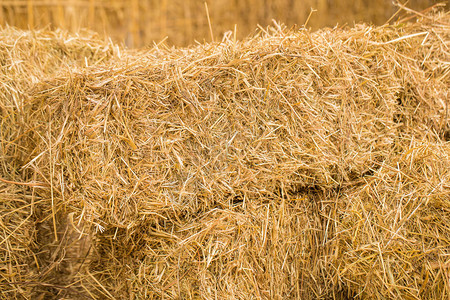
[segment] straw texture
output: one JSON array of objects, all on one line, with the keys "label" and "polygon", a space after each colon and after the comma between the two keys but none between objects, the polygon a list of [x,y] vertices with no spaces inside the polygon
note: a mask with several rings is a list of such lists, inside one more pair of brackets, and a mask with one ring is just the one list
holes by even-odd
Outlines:
[{"label": "straw texture", "polygon": [[[57,295],[64,297],[153,299],[164,298],[242,299],[337,298],[444,299],[449,296],[450,157],[448,105],[450,20],[448,13],[434,11],[411,22],[375,27],[361,24],[349,29],[288,30],[277,23],[240,42],[225,34],[221,43],[202,44],[191,48],[168,48],[161,44],[147,51],[126,50],[88,36],[74,36],[59,32],[34,32],[2,29],[2,147],[1,174],[5,209],[2,213],[3,245],[2,294],[22,297]],[[41,249],[34,265],[35,247]],[[6,224],[6,213],[15,220]],[[27,268],[35,269],[35,275],[27,272]]]}]

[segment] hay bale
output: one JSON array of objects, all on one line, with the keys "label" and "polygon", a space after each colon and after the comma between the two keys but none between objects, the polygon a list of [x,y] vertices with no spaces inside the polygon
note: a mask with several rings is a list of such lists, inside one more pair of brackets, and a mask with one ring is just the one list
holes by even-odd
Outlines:
[{"label": "hay bale", "polygon": [[[81,64],[76,57],[71,61],[76,68],[62,68],[60,73],[42,78],[18,96],[23,100],[17,109],[2,103],[2,112],[8,109],[25,121],[2,125],[2,129],[17,126],[4,139],[14,141],[14,132],[26,132],[29,142],[17,144],[9,156],[20,182],[40,181],[43,188],[33,190],[45,203],[51,232],[56,236],[69,227],[85,238],[91,249],[83,254],[86,258],[61,286],[68,286],[70,281],[89,297],[120,298],[326,298],[347,296],[434,299],[449,296],[448,272],[450,192],[449,173],[448,65],[449,13],[435,12],[413,23],[376,27],[361,25],[348,29],[290,31],[277,24],[244,41],[236,42],[225,37],[221,44],[204,44],[189,48],[169,49],[161,46],[145,51],[110,50],[110,46],[93,41],[110,56],[100,61],[93,56],[94,64]],[[60,244],[69,249],[67,242]]]},{"label": "hay bale", "polygon": [[40,196],[39,190],[48,189],[52,183],[46,181],[48,174],[42,174],[32,161],[42,150],[37,146],[47,135],[38,137],[37,132],[44,132],[34,120],[39,119],[39,112],[34,110],[29,104],[33,97],[32,88],[41,82],[63,74],[67,74],[88,65],[105,62],[114,55],[113,45],[99,41],[91,33],[79,36],[60,31],[23,31],[8,27],[0,30],[0,85],[1,146],[0,165],[0,210],[1,238],[0,245],[1,268],[0,289],[2,298],[9,299],[37,299],[69,296],[80,299],[80,285],[71,286],[72,282],[77,282],[76,274],[81,262],[86,260],[88,237],[80,237],[69,224],[63,202],[52,200],[48,193],[44,192],[45,197]]},{"label": "hay bale", "polygon": [[449,143],[443,144],[410,139],[408,149],[402,149],[401,154],[380,164],[374,175],[364,181],[360,186],[351,188],[346,194],[341,197],[335,207],[335,211],[330,213],[330,218],[341,221],[334,224],[336,235],[330,241],[330,253],[336,282],[341,282],[356,294],[369,295],[375,298],[408,299],[439,299],[448,294],[449,282],[448,256],[450,248],[448,236],[450,221],[450,205],[449,180],[450,150]]}]

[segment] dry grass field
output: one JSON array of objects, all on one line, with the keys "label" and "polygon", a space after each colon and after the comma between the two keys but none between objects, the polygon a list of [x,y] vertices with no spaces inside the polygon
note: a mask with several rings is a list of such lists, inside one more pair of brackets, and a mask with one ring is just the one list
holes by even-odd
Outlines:
[{"label": "dry grass field", "polygon": [[364,24],[316,30],[287,27],[278,23],[260,28],[244,40],[229,33],[213,41],[184,47],[169,47],[164,42],[145,49],[129,49],[88,31],[73,33],[60,29],[26,30],[8,26],[0,28],[0,298],[6,299],[449,299],[450,295],[450,14],[440,5],[422,12],[402,11],[393,23],[379,26]]},{"label": "dry grass field", "polygon": [[[204,1],[197,0],[92,0],[4,0],[0,3],[0,24],[7,24],[25,29],[38,29],[50,25],[50,28],[63,28],[75,33],[81,28],[89,28],[105,36],[112,37],[115,42],[124,43],[130,47],[152,46],[154,41],[158,42],[166,38],[170,45],[185,46],[198,41],[212,41]],[[272,19],[283,23],[290,27],[296,25],[300,27],[305,24],[312,9],[318,10],[309,19],[307,26],[317,29],[327,26],[344,25],[364,21],[379,25],[384,24],[398,9],[391,0],[304,0],[300,1],[284,0],[247,0],[243,1],[215,0],[207,2],[214,38],[219,42],[226,31],[234,30],[236,24],[237,38],[241,39],[254,34],[258,24],[264,27],[272,24]],[[420,11],[438,3],[448,3],[448,0],[409,0],[408,7]]]}]

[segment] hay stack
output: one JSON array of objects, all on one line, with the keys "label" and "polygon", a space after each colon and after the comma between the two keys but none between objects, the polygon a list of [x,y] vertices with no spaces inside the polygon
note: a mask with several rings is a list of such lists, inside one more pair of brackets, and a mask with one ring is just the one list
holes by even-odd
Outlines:
[{"label": "hay stack", "polygon": [[[1,138],[0,171],[0,271],[0,281],[1,299],[39,299],[51,297],[59,298],[63,295],[78,299],[82,294],[69,285],[77,280],[70,273],[76,275],[79,262],[85,258],[88,237],[79,239],[79,235],[74,235],[72,227],[68,225],[65,211],[56,216],[57,211],[66,206],[62,202],[48,197],[48,183],[41,180],[49,174],[43,174],[32,161],[42,150],[37,145],[48,136],[42,136],[36,140],[38,133],[46,131],[33,120],[40,120],[39,112],[34,110],[30,106],[33,96],[32,88],[46,80],[50,80],[55,76],[66,75],[79,69],[83,69],[85,64],[106,63],[113,55],[112,45],[98,41],[95,36],[86,33],[82,36],[74,36],[61,31],[22,31],[7,26],[0,31],[0,111],[1,121],[0,134]],[[56,209],[51,209],[54,202]],[[55,230],[58,237],[55,241]],[[52,125],[48,123],[45,128]]]},{"label": "hay stack", "polygon": [[[30,214],[36,223],[44,222],[49,243],[40,247],[58,246],[73,255],[41,260],[66,274],[66,278],[39,277],[41,288],[50,286],[61,295],[112,298],[329,298],[357,296],[364,298],[433,299],[449,297],[450,181],[448,98],[449,76],[449,14],[434,12],[413,23],[376,27],[360,25],[348,30],[290,31],[276,25],[247,40],[236,42],[225,36],[222,43],[179,49],[167,49],[162,46],[143,52],[121,50],[91,39],[83,46],[81,38],[67,37],[64,43],[76,41],[81,52],[93,49],[86,63],[76,55],[63,64],[59,53],[42,51],[43,58],[48,54],[60,70],[51,74],[41,68],[32,84],[26,83],[27,74],[4,69],[4,76],[20,75],[15,104],[8,95],[1,97],[2,127],[2,143],[9,142],[10,148],[3,147],[2,178],[40,186],[24,188],[37,196],[44,221]],[[83,249],[74,254],[72,243]],[[29,290],[27,295],[49,292]],[[41,32],[30,43],[38,43]],[[13,48],[2,53],[24,51]],[[3,277],[5,283],[19,281]],[[11,34],[11,29],[5,29],[3,35]],[[39,70],[40,64],[30,63]]]}]

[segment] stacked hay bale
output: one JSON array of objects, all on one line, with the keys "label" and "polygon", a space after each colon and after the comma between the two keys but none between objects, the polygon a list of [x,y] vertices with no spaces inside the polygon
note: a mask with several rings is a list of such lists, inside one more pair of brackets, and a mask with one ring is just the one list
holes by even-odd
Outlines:
[{"label": "stacked hay bale", "polygon": [[39,299],[64,295],[80,298],[80,292],[69,285],[77,280],[70,276],[70,269],[77,268],[81,258],[85,258],[87,238],[79,239],[79,235],[74,235],[72,227],[68,225],[64,202],[60,201],[57,194],[53,199],[48,197],[48,190],[52,183],[47,174],[42,173],[33,160],[47,150],[39,147],[40,143],[50,136],[46,133],[39,137],[39,133],[45,132],[52,123],[42,124],[45,128],[40,128],[40,110],[35,110],[30,105],[33,100],[33,87],[46,80],[81,69],[87,64],[104,63],[113,56],[113,46],[99,41],[91,34],[76,36],[60,31],[40,31],[36,32],[17,30],[6,26],[0,32],[0,111],[1,121],[0,134],[1,138],[0,171],[0,257],[1,265],[0,282],[1,298],[10,299]]},{"label": "stacked hay bale", "polygon": [[[51,55],[60,70],[44,77],[44,69],[33,83],[20,83],[15,105],[7,95],[1,98],[2,115],[10,121],[2,123],[3,140],[14,146],[2,149],[9,159],[2,161],[2,178],[41,186],[26,188],[38,197],[48,233],[59,250],[41,244],[53,259],[49,265],[68,275],[64,280],[40,276],[40,283],[66,296],[75,293],[96,298],[316,298],[349,297],[436,299],[449,295],[450,160],[448,105],[448,68],[449,14],[435,12],[413,23],[376,27],[359,25],[351,29],[324,30],[312,33],[306,30],[290,31],[276,25],[247,40],[237,42],[225,37],[222,43],[173,50],[159,46],[145,52],[120,50],[93,40],[80,47],[92,55],[83,63],[77,55],[63,64],[59,55]],[[71,242],[84,249],[67,258],[57,253],[73,251]],[[69,37],[63,43],[80,43],[82,39]],[[31,200],[21,196],[22,201],[31,207]],[[3,277],[4,283],[20,282]]]}]

